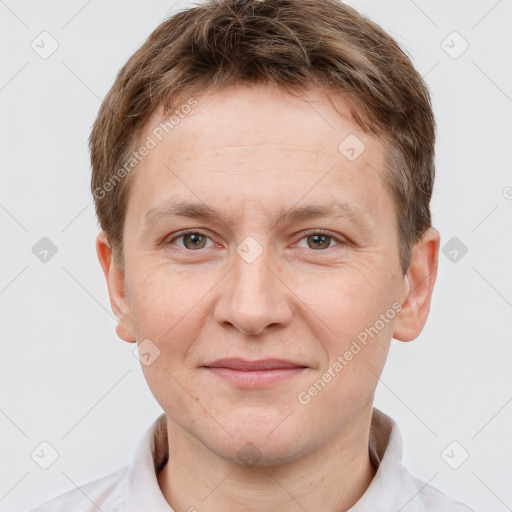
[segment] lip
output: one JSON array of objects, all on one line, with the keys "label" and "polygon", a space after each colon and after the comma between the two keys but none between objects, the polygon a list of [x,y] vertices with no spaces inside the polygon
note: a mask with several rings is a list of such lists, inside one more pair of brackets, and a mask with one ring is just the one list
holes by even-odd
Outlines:
[{"label": "lip", "polygon": [[288,379],[308,368],[304,364],[278,359],[268,359],[251,361],[240,359],[229,358],[231,359],[219,359],[202,367],[213,374],[237,386],[247,388],[258,388],[271,386]]},{"label": "lip", "polygon": [[243,371],[250,371],[273,370],[279,369],[302,368],[306,367],[306,365],[290,361],[279,359],[264,359],[251,361],[237,358],[226,358],[222,359],[216,360],[203,366],[210,368],[226,368]]}]

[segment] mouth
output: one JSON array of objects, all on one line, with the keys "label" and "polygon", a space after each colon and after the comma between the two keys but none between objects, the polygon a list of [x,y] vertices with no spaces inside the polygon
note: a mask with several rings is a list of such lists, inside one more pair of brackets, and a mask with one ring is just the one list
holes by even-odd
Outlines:
[{"label": "mouth", "polygon": [[220,359],[201,367],[216,376],[234,385],[244,388],[259,388],[272,386],[278,383],[288,379],[302,372],[308,367],[300,363],[278,359],[268,359],[251,361],[240,359]]}]

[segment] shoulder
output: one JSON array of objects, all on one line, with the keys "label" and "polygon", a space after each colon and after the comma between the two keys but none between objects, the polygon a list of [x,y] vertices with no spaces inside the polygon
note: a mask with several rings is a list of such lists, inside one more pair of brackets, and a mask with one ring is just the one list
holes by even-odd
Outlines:
[{"label": "shoulder", "polygon": [[118,499],[123,490],[123,485],[124,479],[128,470],[128,465],[118,470],[103,477],[82,485],[53,498],[50,500],[32,509],[28,512],[96,512],[101,509],[104,512],[115,512]]},{"label": "shoulder", "polygon": [[411,508],[404,507],[404,512],[411,510],[420,510],[426,512],[476,512],[463,503],[452,498],[436,488],[423,482],[412,475],[404,468],[412,487],[417,491],[416,497],[410,501]]},{"label": "shoulder", "polygon": [[399,510],[403,512],[476,512],[465,504],[450,497],[430,484],[433,478],[426,483],[415,477],[402,463],[402,441],[398,426],[393,419],[374,407],[372,418],[372,424],[370,434],[370,455],[378,466],[377,473],[362,501],[362,508],[357,508],[352,512],[361,512],[377,508],[377,504],[383,501],[388,503],[386,510],[392,511]]}]

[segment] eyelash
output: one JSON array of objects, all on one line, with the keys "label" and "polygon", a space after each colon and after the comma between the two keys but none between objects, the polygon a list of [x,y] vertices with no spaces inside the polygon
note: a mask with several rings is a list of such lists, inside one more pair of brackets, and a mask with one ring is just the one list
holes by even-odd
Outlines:
[{"label": "eyelash", "polygon": [[[301,238],[300,238],[299,242],[306,238],[310,236],[317,235],[321,235],[326,236],[331,239],[338,243],[336,245],[347,245],[348,243],[345,239],[337,237],[331,234],[327,231],[320,229],[312,230],[303,233]],[[211,238],[207,234],[200,230],[193,229],[183,231],[178,234],[171,239],[166,241],[165,244],[166,246],[173,245],[173,242],[187,235],[192,234],[198,234],[209,239]],[[334,247],[327,247],[326,249],[322,249],[318,250],[311,249],[312,251],[317,252],[322,252],[328,249],[332,249]],[[196,251],[180,247],[182,249],[188,252],[198,252],[199,250]]]}]

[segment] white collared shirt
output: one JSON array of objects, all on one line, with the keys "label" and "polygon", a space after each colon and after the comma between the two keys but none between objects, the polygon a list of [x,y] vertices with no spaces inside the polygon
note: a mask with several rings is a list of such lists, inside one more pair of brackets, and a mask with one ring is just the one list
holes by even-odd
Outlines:
[{"label": "white collared shirt", "polygon": [[[167,460],[168,456],[167,428],[165,414],[161,414],[147,430],[139,443],[132,463],[108,475],[69,491],[31,510],[30,512],[109,512],[174,512],[167,502],[158,484],[157,473]],[[467,506],[450,498],[440,491],[412,476],[401,463],[402,451],[401,435],[395,422],[388,416],[377,409],[373,408],[369,447],[370,454],[372,461],[378,468],[374,478],[364,494],[348,512],[475,512]]]}]

